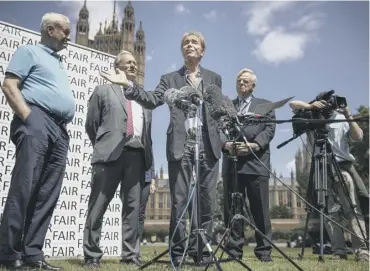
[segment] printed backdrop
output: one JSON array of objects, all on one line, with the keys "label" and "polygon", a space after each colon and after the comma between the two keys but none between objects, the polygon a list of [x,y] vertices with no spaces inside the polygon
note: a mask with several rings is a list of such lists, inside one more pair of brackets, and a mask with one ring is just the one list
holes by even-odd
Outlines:
[{"label": "printed backdrop", "polygon": [[[106,80],[99,76],[99,71],[111,69],[114,61],[114,56],[76,45],[71,43],[67,49],[60,52],[63,64],[68,74],[71,86],[76,102],[76,114],[73,122],[68,125],[68,132],[70,136],[69,154],[60,197],[54,212],[44,244],[44,252],[46,256],[55,257],[71,257],[82,256],[83,232],[85,222],[90,191],[92,147],[84,128],[88,100],[94,89],[98,85],[106,83]],[[1,217],[5,205],[15,159],[15,147],[9,138],[10,124],[13,116],[13,112],[7,103],[4,94],[0,91],[0,213]],[[39,43],[40,37],[38,33],[0,21],[0,81],[2,85],[8,64],[17,48],[23,45]],[[118,189],[116,195],[110,204],[104,218],[101,239],[101,247],[104,253],[104,257],[119,256],[121,252],[121,204]]]}]

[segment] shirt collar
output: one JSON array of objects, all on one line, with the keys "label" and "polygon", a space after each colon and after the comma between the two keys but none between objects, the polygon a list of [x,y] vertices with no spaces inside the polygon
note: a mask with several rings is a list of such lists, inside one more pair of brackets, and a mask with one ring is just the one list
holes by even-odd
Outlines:
[{"label": "shirt collar", "polygon": [[35,45],[41,48],[51,55],[55,57],[60,60],[61,60],[61,56],[57,54],[58,53],[52,50],[52,49],[45,45],[40,43],[39,43]]},{"label": "shirt collar", "polygon": [[245,98],[246,97],[242,97],[238,95],[238,99],[239,103],[244,102],[249,103],[253,97],[252,93],[250,96],[249,94],[249,96]]},{"label": "shirt collar", "polygon": [[[196,73],[196,77],[201,77],[201,71],[199,66],[198,66],[195,75]],[[189,71],[185,65],[184,66],[184,73],[185,75],[189,75],[191,73],[190,70]]]}]

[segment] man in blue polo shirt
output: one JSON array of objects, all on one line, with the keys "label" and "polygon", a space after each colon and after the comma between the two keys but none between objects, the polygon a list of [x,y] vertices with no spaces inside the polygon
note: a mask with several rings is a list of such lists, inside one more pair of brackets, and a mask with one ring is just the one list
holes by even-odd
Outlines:
[{"label": "man in blue polo shirt", "polygon": [[27,45],[19,47],[13,56],[8,66],[2,89],[10,106],[15,113],[10,128],[10,137],[16,148],[16,158],[7,199],[4,210],[0,228],[0,266],[14,270],[26,268],[48,270],[60,270],[61,268],[52,266],[45,262],[44,255],[42,249],[49,224],[55,207],[59,197],[66,165],[69,141],[66,124],[73,119],[75,112],[75,102],[69,84],[68,78],[60,57],[57,53],[66,48],[70,33],[70,23],[68,18],[63,15],[54,13],[48,13],[43,16],[41,24],[41,42],[36,45]]}]

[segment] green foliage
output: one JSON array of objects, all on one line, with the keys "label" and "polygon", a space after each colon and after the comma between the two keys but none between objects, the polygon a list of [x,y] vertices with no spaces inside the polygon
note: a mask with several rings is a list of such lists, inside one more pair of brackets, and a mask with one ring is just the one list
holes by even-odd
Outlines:
[{"label": "green foliage", "polygon": [[[363,139],[361,142],[357,142],[351,143],[350,149],[352,153],[356,159],[355,165],[356,169],[368,188],[369,182],[369,126],[369,122],[358,122],[358,124],[363,131]],[[358,113],[353,117],[369,116],[369,107],[361,106],[357,109]]]},{"label": "green foliage", "polygon": [[293,218],[293,216],[291,210],[285,205],[281,205],[277,206],[273,206],[270,210],[270,217],[273,219],[286,219]]}]

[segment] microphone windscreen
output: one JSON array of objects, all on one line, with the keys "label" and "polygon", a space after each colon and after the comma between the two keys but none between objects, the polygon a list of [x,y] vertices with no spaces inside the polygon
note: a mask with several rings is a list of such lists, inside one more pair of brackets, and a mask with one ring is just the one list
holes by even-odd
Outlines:
[{"label": "microphone windscreen", "polygon": [[231,99],[226,95],[224,95],[224,105],[226,109],[227,110],[229,115],[235,117],[237,116],[237,110],[236,110],[234,105]]},{"label": "microphone windscreen", "polygon": [[221,89],[216,85],[211,84],[206,87],[204,93],[204,99],[207,103],[207,101],[212,104],[220,104],[222,100],[223,95]]},{"label": "microphone windscreen", "polygon": [[183,86],[183,87],[179,89],[179,94],[177,98],[177,99],[182,100],[189,100],[189,94],[192,93],[193,89],[192,87],[188,86]]},{"label": "microphone windscreen", "polygon": [[164,97],[165,103],[167,103],[167,104],[172,106],[172,104],[173,106],[175,102],[177,98],[177,97],[179,94],[179,90],[172,88],[170,89],[169,89],[165,92]]}]

